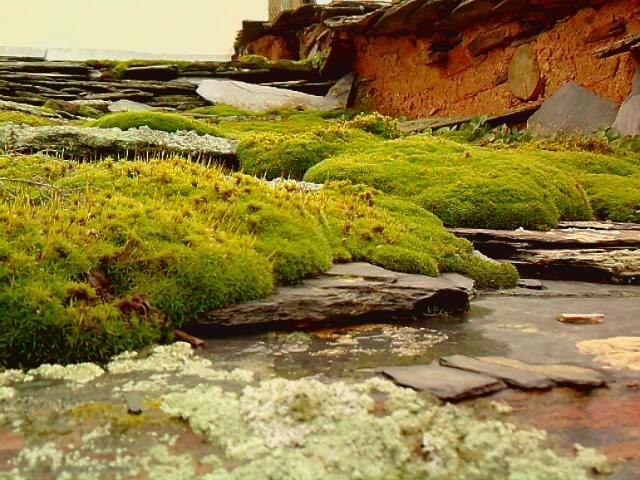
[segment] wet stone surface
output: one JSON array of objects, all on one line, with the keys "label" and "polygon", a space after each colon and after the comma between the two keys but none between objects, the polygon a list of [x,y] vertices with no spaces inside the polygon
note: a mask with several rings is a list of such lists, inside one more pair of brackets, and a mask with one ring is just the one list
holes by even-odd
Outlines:
[{"label": "wet stone surface", "polygon": [[[249,478],[257,471],[270,473],[275,478],[327,478],[354,478],[354,472],[367,466],[362,478],[387,478],[395,474],[418,479],[426,458],[450,458],[444,465],[454,464],[452,447],[468,434],[469,448],[479,445],[482,465],[488,467],[493,447],[506,448],[508,458],[522,458],[526,465],[492,466],[506,471],[534,467],[548,476],[539,478],[586,478],[585,470],[547,457],[542,461],[536,445],[552,447],[566,458],[575,455],[574,443],[599,449],[614,463],[613,480],[632,480],[640,473],[640,427],[636,420],[640,403],[638,371],[607,363],[577,347],[578,342],[622,336],[639,337],[640,288],[544,281],[544,290],[522,289],[478,296],[468,316],[453,316],[409,318],[403,323],[366,325],[309,332],[271,333],[252,336],[207,339],[208,348],[194,352],[187,347],[141,355],[141,359],[125,356],[103,368],[87,365],[70,369],[46,367],[28,373],[6,372],[0,377],[0,471],[8,478],[206,478],[210,479]],[[588,393],[563,387],[540,393],[505,389],[490,396],[443,408],[432,396],[396,386],[376,373],[383,366],[423,365],[454,354],[476,357],[498,357],[538,364],[565,364],[597,370],[611,386]],[[608,321],[600,325],[567,325],[555,320],[559,312],[605,312]],[[549,430],[546,441],[510,430],[509,423]],[[131,393],[143,414],[129,415]],[[453,478],[464,478],[468,471],[449,472]],[[397,428],[413,434],[399,436]],[[331,455],[339,456],[329,469]],[[441,445],[436,438],[451,438]],[[401,453],[390,456],[388,448]],[[282,473],[286,463],[290,475]]]}]

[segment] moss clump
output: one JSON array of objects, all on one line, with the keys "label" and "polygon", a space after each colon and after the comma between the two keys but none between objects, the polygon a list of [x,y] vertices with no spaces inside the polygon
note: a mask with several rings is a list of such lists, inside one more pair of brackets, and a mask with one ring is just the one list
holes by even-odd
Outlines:
[{"label": "moss clump", "polygon": [[350,150],[324,161],[307,172],[305,180],[313,182],[323,182],[331,180],[347,180],[371,185],[385,192],[397,194],[411,199],[440,218],[449,226],[511,229],[520,227],[538,229],[553,228],[560,219],[574,220],[589,219],[592,214],[586,196],[577,181],[564,171],[548,165],[533,155],[526,155],[516,151],[490,149],[463,145],[442,139],[427,137],[415,137],[371,144],[366,152]]},{"label": "moss clump", "polygon": [[179,131],[193,131],[200,135],[223,136],[221,132],[216,128],[206,123],[176,114],[147,112],[124,112],[107,115],[92,122],[87,126],[98,128],[119,128],[122,130],[126,130],[143,127],[147,127],[151,129],[173,133]]},{"label": "moss clump", "polygon": [[386,139],[394,139],[402,136],[399,121],[395,119],[375,112],[373,113],[356,115],[353,119],[348,121],[347,125],[352,128],[357,128]]},{"label": "moss clump", "polygon": [[57,123],[47,118],[20,112],[14,112],[0,111],[0,125],[10,124],[36,126],[48,126]]},{"label": "moss clump", "polygon": [[640,175],[630,176],[631,177],[606,174],[586,175],[582,181],[589,195],[593,209],[597,217],[614,221],[623,222],[631,222],[640,223]]},{"label": "moss clump", "polygon": [[271,179],[278,177],[302,179],[308,169],[325,159],[334,155],[355,142],[362,142],[368,140],[371,136],[349,128],[345,125],[329,125],[323,128],[318,128],[294,135],[283,133],[265,133],[251,135],[241,141],[238,150],[238,155],[241,167],[246,173]]},{"label": "moss clump", "polygon": [[[102,361],[123,350],[136,350],[167,337],[174,329],[208,311],[269,295],[279,283],[293,283],[328,269],[334,261],[359,260],[370,261],[409,272],[436,274],[449,270],[464,271],[473,251],[470,244],[449,234],[436,217],[411,203],[380,194],[368,187],[332,183],[320,192],[301,192],[287,186],[273,188],[254,178],[238,174],[231,176],[182,160],[139,162],[107,162],[80,165],[46,158],[24,157],[0,157],[0,176],[10,179],[38,179],[42,186],[6,181],[7,188],[0,190],[0,365],[33,365],[45,362]],[[491,263],[474,267],[478,278],[490,276]],[[461,260],[454,265],[453,256]]]},{"label": "moss clump", "polygon": [[267,114],[251,112],[237,108],[233,106],[224,104],[219,104],[211,106],[200,107],[190,110],[189,113],[193,114],[208,115],[218,117],[245,117],[262,116]]}]

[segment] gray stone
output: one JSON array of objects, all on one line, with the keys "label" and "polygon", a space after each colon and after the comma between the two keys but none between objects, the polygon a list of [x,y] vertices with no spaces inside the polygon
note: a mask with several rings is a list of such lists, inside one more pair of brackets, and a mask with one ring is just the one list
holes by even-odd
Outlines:
[{"label": "gray stone", "polygon": [[383,369],[382,373],[392,379],[395,383],[421,391],[426,391],[443,400],[456,401],[489,394],[506,388],[506,383],[491,377],[461,370],[444,367],[436,364],[430,365],[421,365],[388,367]]},{"label": "gray stone", "polygon": [[0,110],[7,111],[11,111],[25,113],[39,116],[43,117],[54,118],[59,118],[58,114],[44,108],[27,104],[17,102],[0,100]]},{"label": "gray stone", "polygon": [[544,290],[545,288],[543,284],[540,280],[532,279],[520,279],[518,283],[518,287],[521,288],[529,289],[534,290]]},{"label": "gray stone", "polygon": [[154,108],[148,105],[141,103],[129,100],[119,100],[112,103],[107,107],[110,112],[147,112],[154,111]]},{"label": "gray stone", "polygon": [[245,110],[255,112],[262,112],[272,110],[277,110],[301,108],[309,110],[327,111],[341,107],[337,100],[278,88],[251,84],[232,80],[210,79],[201,82],[197,92],[201,97],[214,104],[227,104]]},{"label": "gray stone", "polygon": [[606,383],[602,375],[597,371],[592,369],[562,364],[530,364],[513,359],[502,357],[487,356],[478,358],[485,362],[520,370],[524,371],[537,373],[548,377],[559,385],[587,388],[596,388],[605,386]]},{"label": "gray stone", "polygon": [[129,414],[134,415],[141,415],[144,409],[143,406],[143,398],[141,394],[137,392],[124,392],[123,396],[127,405],[127,409]]},{"label": "gray stone", "polygon": [[616,104],[572,82],[566,85],[545,101],[538,111],[531,116],[528,122],[528,129],[536,133],[550,135],[562,133],[573,134],[592,134],[599,130],[611,127],[616,119],[618,108]]},{"label": "gray stone", "polygon": [[88,160],[105,156],[126,157],[132,156],[173,154],[193,157],[202,161],[231,159],[235,160],[236,142],[207,135],[201,136],[193,132],[170,133],[152,130],[146,127],[124,131],[116,128],[110,129],[88,128],[69,126],[32,127],[11,125],[0,127],[0,145],[11,151],[28,153],[39,151],[56,152],[68,158]]},{"label": "gray stone", "polygon": [[632,80],[632,86],[631,91],[629,97],[630,98],[636,95],[640,95],[640,67],[637,67],[634,76]]},{"label": "gray stone", "polygon": [[552,388],[555,385],[553,381],[547,377],[539,374],[492,363],[461,355],[453,355],[440,359],[440,364],[444,366],[489,376],[502,381],[511,386],[527,390],[546,389]]},{"label": "gray stone", "polygon": [[192,325],[202,337],[219,327],[258,326],[279,326],[322,325],[339,322],[343,323],[382,318],[388,319],[395,315],[404,316],[413,314],[443,312],[462,312],[467,310],[473,282],[458,275],[444,276],[437,278],[393,272],[364,263],[339,264],[326,274],[305,281],[299,285],[280,288],[277,293],[264,299],[236,305],[231,305],[208,313]]},{"label": "gray stone", "polygon": [[513,263],[522,270],[543,272],[547,272],[546,276],[558,279],[563,278],[621,284],[640,284],[640,249],[617,249],[611,250],[599,249],[569,250],[562,249],[558,250],[539,250],[521,251],[513,258]]},{"label": "gray stone", "polygon": [[637,94],[627,99],[620,107],[618,114],[612,127],[619,132],[623,136],[635,136],[640,135],[640,95]]},{"label": "gray stone", "polygon": [[350,106],[355,77],[353,73],[351,73],[340,79],[329,91],[326,96],[326,98],[335,100],[339,102],[340,108],[346,109]]},{"label": "gray stone", "polygon": [[592,222],[565,223],[566,228],[558,229],[545,232],[522,230],[450,229],[453,234],[470,240],[476,248],[493,258],[508,260],[514,264],[523,276],[548,279],[590,281],[621,284],[640,284],[640,225],[630,224],[615,224]]}]

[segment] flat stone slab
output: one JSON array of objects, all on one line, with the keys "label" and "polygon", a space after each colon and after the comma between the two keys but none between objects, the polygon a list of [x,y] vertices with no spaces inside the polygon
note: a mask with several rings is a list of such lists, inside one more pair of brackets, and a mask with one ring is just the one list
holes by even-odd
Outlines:
[{"label": "flat stone slab", "polygon": [[512,368],[508,366],[500,365],[461,355],[452,355],[439,359],[442,366],[459,369],[492,377],[503,381],[508,385],[518,388],[529,390],[540,390],[552,388],[556,384],[549,378],[539,373],[518,369]]},{"label": "flat stone slab", "polygon": [[545,278],[561,279],[562,278],[620,284],[640,284],[640,249],[604,250],[605,249],[567,250],[541,250],[521,251],[513,257],[513,263],[523,272],[540,275]]},{"label": "flat stone slab", "polygon": [[160,156],[167,154],[187,156],[202,161],[214,159],[235,159],[237,142],[207,135],[201,136],[193,132],[170,133],[143,128],[124,131],[117,128],[110,129],[88,128],[69,126],[29,127],[25,126],[7,125],[0,128],[0,145],[5,146],[7,150],[25,153],[31,153],[39,151],[55,152],[68,158],[86,160],[107,156],[122,157],[133,157],[148,154]]},{"label": "flat stone slab", "polygon": [[[521,229],[517,230],[501,230],[460,228],[449,229],[453,233],[479,244],[487,242],[510,244],[532,248],[555,248],[559,249],[578,248],[586,249],[591,248],[622,248],[629,247],[640,248],[640,225],[634,224],[609,224],[605,222],[599,224],[595,222],[583,222],[574,227],[549,230],[545,232]],[[590,226],[579,226],[585,223]]]},{"label": "flat stone slab", "polygon": [[209,79],[201,82],[197,92],[204,99],[214,104],[227,104],[245,110],[255,112],[301,108],[308,110],[329,111],[340,107],[340,102],[336,99],[317,96],[294,91],[231,80],[217,79]]},{"label": "flat stone slab", "polygon": [[578,134],[592,134],[601,129],[612,127],[618,113],[618,105],[574,83],[570,82],[545,101],[538,111],[532,115],[528,122],[528,129],[536,133],[554,135],[559,133]]},{"label": "flat stone slab", "polygon": [[459,275],[447,275],[437,278],[393,272],[365,263],[335,265],[332,270],[316,278],[306,280],[299,285],[280,288],[275,294],[261,300],[230,306],[210,312],[191,325],[202,337],[219,327],[260,326],[323,326],[336,323],[351,323],[381,318],[387,320],[394,315],[403,316],[414,314],[446,312],[453,313],[466,311],[473,291],[473,282]]},{"label": "flat stone slab", "polygon": [[626,369],[640,371],[640,337],[622,336],[613,338],[585,340],[580,342],[576,345],[581,353],[594,356],[595,361],[609,366],[616,369]]},{"label": "flat stone slab", "polygon": [[571,365],[559,364],[531,364],[508,358],[495,356],[478,357],[483,362],[534,373],[546,376],[559,385],[583,388],[596,388],[605,386],[606,382],[601,374],[595,370]]},{"label": "flat stone slab", "polygon": [[557,320],[563,323],[583,325],[589,325],[600,324],[604,322],[605,316],[602,314],[569,314],[565,313],[558,316]]},{"label": "flat stone slab", "polygon": [[449,230],[454,234],[470,240],[479,251],[492,258],[511,261],[525,277],[565,280],[573,280],[620,284],[640,284],[640,225],[600,222],[575,222],[564,224],[562,228],[544,232],[524,230],[453,229]]},{"label": "flat stone slab", "polygon": [[435,364],[423,365],[388,367],[381,370],[383,374],[389,377],[397,384],[433,394],[440,399],[450,401],[456,401],[488,394],[507,388],[504,382],[488,376],[445,367]]}]

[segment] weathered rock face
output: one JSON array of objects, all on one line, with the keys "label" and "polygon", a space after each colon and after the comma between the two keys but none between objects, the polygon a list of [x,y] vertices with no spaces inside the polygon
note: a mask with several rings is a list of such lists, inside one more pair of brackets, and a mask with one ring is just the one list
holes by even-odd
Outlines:
[{"label": "weathered rock face", "polygon": [[319,277],[304,281],[301,285],[280,288],[276,294],[265,299],[226,307],[212,312],[190,327],[201,335],[222,327],[264,327],[271,326],[294,327],[321,327],[338,323],[352,323],[379,318],[389,319],[393,315],[403,315],[430,312],[459,312],[466,311],[470,297],[473,292],[473,282],[459,275],[449,274],[436,278],[392,272],[366,263],[337,264],[331,271]]},{"label": "weathered rock face", "polygon": [[104,129],[67,126],[33,127],[7,125],[0,128],[0,142],[7,150],[28,153],[42,151],[80,160],[90,160],[101,156],[132,157],[147,155],[158,156],[176,154],[187,156],[204,162],[216,161],[228,163],[233,166],[235,160],[236,142],[207,135],[200,136],[192,132],[170,133],[143,128],[124,131],[117,129]]},{"label": "weathered rock face", "polygon": [[[375,36],[366,31],[355,35],[357,51],[355,68],[359,78],[358,104],[392,115],[404,115],[414,118],[436,116],[467,116],[502,113],[526,104],[529,100],[549,98],[568,82],[573,81],[618,104],[628,96],[637,61],[631,53],[632,45],[622,46],[616,54],[609,54],[606,48],[629,35],[640,33],[640,5],[632,0],[616,0],[592,7],[581,3],[582,10],[574,13],[570,2],[539,3],[520,14],[519,9],[530,2],[501,2],[497,8],[494,2],[467,1],[462,3],[449,17],[435,24],[411,20],[429,14],[441,18],[437,9],[448,9],[458,1],[439,0],[414,9]],[[523,40],[529,41],[530,58],[522,62],[525,81],[513,84],[509,72]],[[459,34],[447,33],[447,26],[461,22],[463,9],[469,10]],[[434,30],[442,29],[443,34],[430,35],[428,31],[420,32],[420,25],[431,25]],[[410,10],[411,4],[425,3],[420,1],[410,1],[399,4],[398,9]],[[553,20],[561,13],[573,15],[555,24]],[[479,16],[475,21],[469,16],[475,13]]]},{"label": "weathered rock face", "polygon": [[[548,98],[571,80],[618,104],[628,95],[640,52],[640,6],[636,0],[589,0],[585,2],[517,0],[408,0],[390,3],[360,1],[335,1],[329,6],[306,6],[281,14],[271,23],[249,28],[238,37],[237,56],[241,55],[263,44],[273,44],[275,36],[283,42],[298,42],[300,58],[320,57],[326,60],[323,72],[327,75],[343,76],[351,63],[358,79],[356,105],[391,115],[411,118],[498,115]],[[272,55],[267,49],[261,49],[262,54]]]}]

